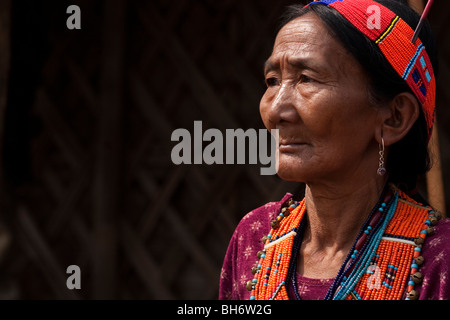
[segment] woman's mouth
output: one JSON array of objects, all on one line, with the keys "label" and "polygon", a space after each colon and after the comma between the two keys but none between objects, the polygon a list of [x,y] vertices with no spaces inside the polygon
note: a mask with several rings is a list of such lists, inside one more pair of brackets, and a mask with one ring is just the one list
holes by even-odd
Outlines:
[{"label": "woman's mouth", "polygon": [[305,143],[296,141],[280,141],[279,146],[279,150],[280,152],[293,153],[300,151],[298,150],[300,149],[306,145]]}]

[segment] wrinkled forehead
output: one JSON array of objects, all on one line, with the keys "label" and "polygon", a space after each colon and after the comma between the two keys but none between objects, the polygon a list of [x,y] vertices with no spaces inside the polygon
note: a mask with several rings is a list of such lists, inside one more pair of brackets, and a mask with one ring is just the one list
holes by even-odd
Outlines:
[{"label": "wrinkled forehead", "polygon": [[306,58],[315,60],[319,63],[334,63],[339,58],[344,56],[348,59],[350,55],[343,45],[334,38],[317,15],[313,13],[308,13],[291,21],[281,28],[276,37],[271,56],[269,60],[273,61],[287,57],[292,58]]}]

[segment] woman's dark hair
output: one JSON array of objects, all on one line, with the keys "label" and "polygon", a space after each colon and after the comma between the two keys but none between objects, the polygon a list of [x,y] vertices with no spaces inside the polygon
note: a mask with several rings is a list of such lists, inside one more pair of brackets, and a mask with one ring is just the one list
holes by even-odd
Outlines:
[{"label": "woman's dark hair", "polygon": [[[288,8],[283,18],[281,27],[293,20],[309,12],[314,12],[321,20],[327,28],[332,36],[336,37],[343,45],[356,59],[367,73],[371,85],[369,95],[371,100],[375,103],[381,103],[390,101],[398,94],[402,92],[409,92],[414,95],[410,88],[391,66],[378,47],[358,30],[337,11],[325,5],[316,4],[303,9],[302,5],[293,5]],[[401,140],[390,146],[386,167],[389,174],[389,182],[393,183],[406,192],[411,192],[415,190],[418,177],[426,173],[430,168],[430,158],[427,143],[427,127],[422,110],[420,110],[420,116],[406,136]],[[418,23],[420,16],[403,1],[399,0],[374,0],[395,13],[414,29]],[[437,55],[435,41],[430,26],[427,21],[421,30],[419,37],[426,49],[436,75],[437,67]]]}]

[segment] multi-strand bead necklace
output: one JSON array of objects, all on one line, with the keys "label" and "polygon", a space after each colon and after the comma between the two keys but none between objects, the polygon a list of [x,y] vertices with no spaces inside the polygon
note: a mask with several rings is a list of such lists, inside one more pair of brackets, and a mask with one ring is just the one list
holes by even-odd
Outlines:
[{"label": "multi-strand bead necklace", "polygon": [[[434,232],[433,227],[443,215],[428,206],[423,206],[393,186],[384,192],[361,229],[348,255],[326,295],[325,300],[341,300],[345,299],[366,300],[372,299],[391,300],[407,299],[414,300],[418,298],[418,294],[414,287],[422,281],[422,275],[418,270],[424,261],[420,251],[426,236]],[[297,202],[290,200],[287,207],[283,207],[277,218],[271,221],[271,231],[262,240],[265,248],[257,253],[259,263],[251,269],[255,277],[246,284],[251,300],[289,300],[287,287],[292,284],[297,299],[301,298],[298,293],[295,274],[298,256],[307,219],[305,201]]]}]

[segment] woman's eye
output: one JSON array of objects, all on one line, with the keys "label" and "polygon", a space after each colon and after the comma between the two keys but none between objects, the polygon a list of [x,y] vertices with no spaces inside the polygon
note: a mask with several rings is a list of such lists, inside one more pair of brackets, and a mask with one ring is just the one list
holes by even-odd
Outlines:
[{"label": "woman's eye", "polygon": [[308,83],[313,81],[313,79],[305,75],[301,75],[300,80],[300,82],[304,83]]},{"label": "woman's eye", "polygon": [[267,78],[265,82],[266,82],[266,86],[269,87],[280,85],[278,84],[280,83],[278,79],[274,77],[269,77],[271,78]]}]

